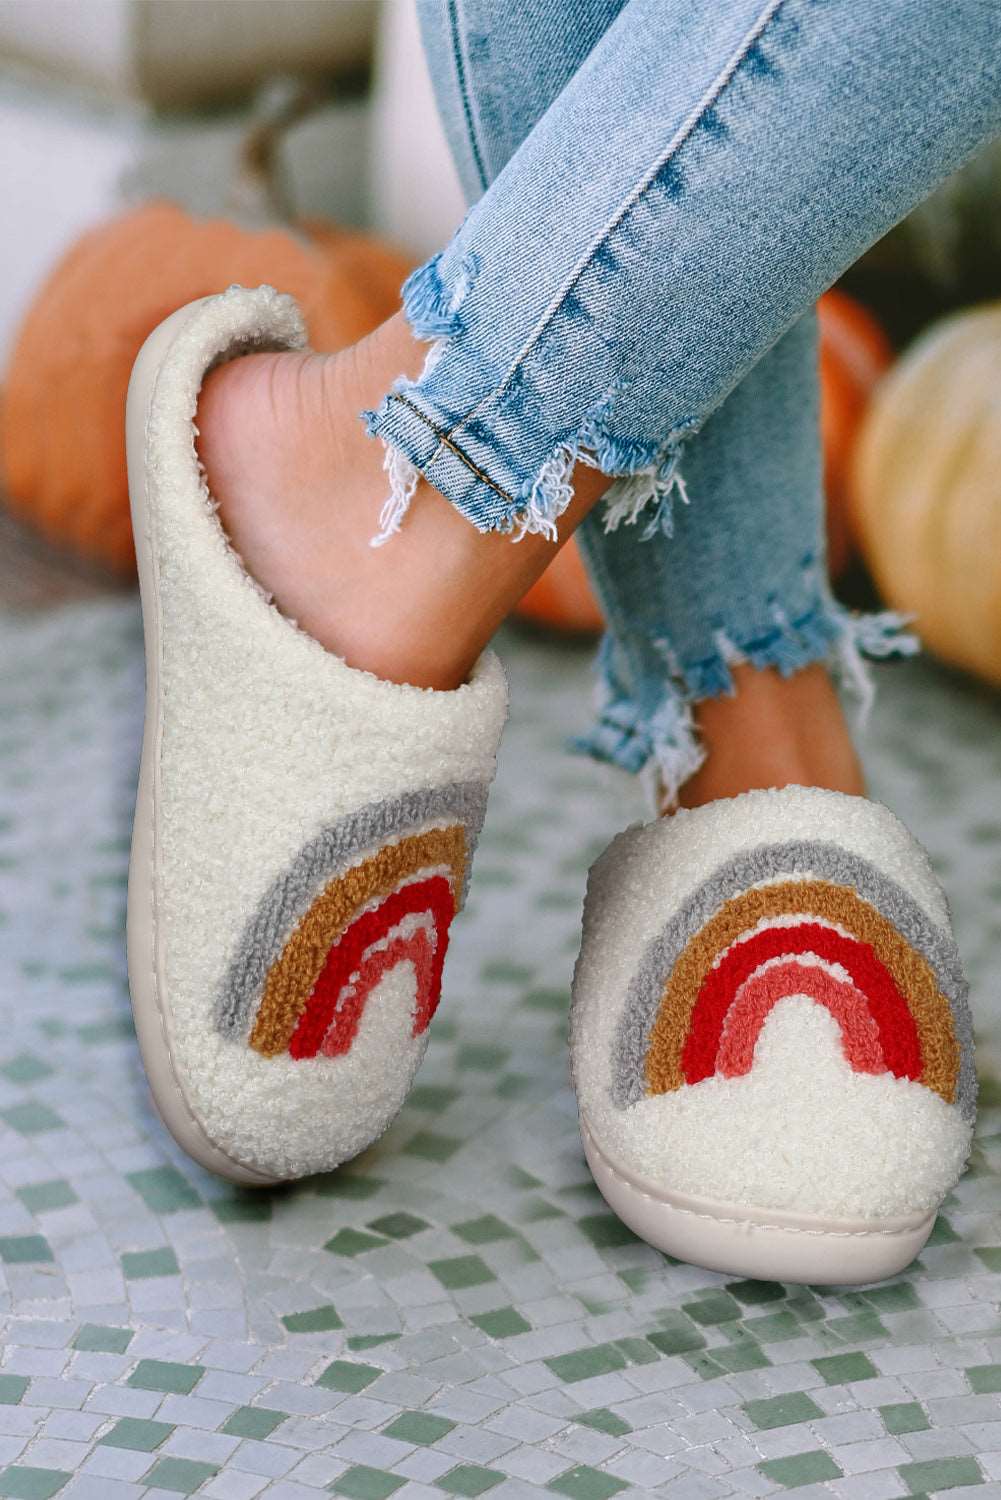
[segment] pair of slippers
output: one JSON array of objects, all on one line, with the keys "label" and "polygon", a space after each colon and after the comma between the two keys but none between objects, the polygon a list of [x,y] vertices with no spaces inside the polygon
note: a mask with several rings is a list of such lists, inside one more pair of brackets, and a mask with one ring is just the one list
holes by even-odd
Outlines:
[{"label": "pair of slippers", "polygon": [[[129,977],[141,1053],[159,1114],[182,1147],[206,1168],[242,1185],[266,1185],[332,1169],[378,1138],[400,1110],[426,1048],[452,921],[463,901],[506,711],[506,679],[489,651],[463,687],[448,693],[395,685],[347,666],[281,616],[242,567],[217,520],[195,453],[194,413],[203,376],[213,365],[246,352],[302,346],[305,334],[294,302],[268,288],[230,290],[177,311],[150,336],[136,363],[128,396],[127,447],[147,657],[146,717],[129,886]],[[921,848],[885,808],[860,798],[796,787],[750,794],[625,831],[591,870],[571,1013],[571,1064],[586,1157],[610,1207],[650,1244],[693,1263],[743,1276],[821,1283],[871,1282],[902,1270],[920,1249],[969,1152],[976,1099],[966,990],[943,896]]]}]

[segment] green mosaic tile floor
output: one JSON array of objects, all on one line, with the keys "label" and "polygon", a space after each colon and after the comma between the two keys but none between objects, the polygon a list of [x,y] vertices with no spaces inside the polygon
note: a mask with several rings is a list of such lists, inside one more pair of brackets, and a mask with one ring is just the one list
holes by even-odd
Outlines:
[{"label": "green mosaic tile floor", "polygon": [[[0,1496],[97,1500],[201,1495],[219,1500],[473,1496],[550,1493],[582,1500],[649,1492],[689,1500],[790,1493],[868,1500],[943,1493],[1001,1497],[1001,1108],[984,1110],[973,1168],[950,1199],[921,1261],[895,1282],[866,1290],[826,1292],[730,1280],[670,1261],[638,1242],[605,1210],[582,1163],[565,1063],[567,993],[585,868],[615,830],[643,811],[627,781],[562,754],[563,740],[581,725],[589,690],[586,652],[522,638],[506,642],[516,702],[466,915],[457,927],[444,998],[419,1086],[388,1136],[345,1171],[273,1194],[238,1193],[183,1160],[152,1116],[131,1037],[122,948],[129,819],[139,728],[141,661],[134,603],[102,597],[31,615],[0,617],[0,1319]],[[996,977],[1001,949],[1001,709],[996,699],[927,665],[909,664],[883,676],[880,706],[865,743],[874,786],[928,843],[951,894],[974,989],[989,1096],[998,1097],[1001,1021]]]}]

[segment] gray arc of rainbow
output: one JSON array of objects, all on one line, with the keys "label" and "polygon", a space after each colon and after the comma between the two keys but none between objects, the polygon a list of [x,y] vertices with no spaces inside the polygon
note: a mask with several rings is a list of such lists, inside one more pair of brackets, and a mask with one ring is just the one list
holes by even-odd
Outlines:
[{"label": "gray arc of rainbow", "polygon": [[446,820],[464,824],[467,844],[466,878],[485,814],[488,789],[484,783],[471,781],[409,791],[398,797],[368,804],[325,828],[310,840],[264,895],[246,927],[229,964],[215,1003],[214,1017],[217,1030],[230,1040],[244,1040],[250,1028],[270,967],[281,954],[294,930],[324,887],[363,856],[393,840]]},{"label": "gray arc of rainbow", "polygon": [[646,1097],[645,1058],[666,982],[685,946],[728,900],[754,886],[788,875],[815,876],[852,890],[877,910],[929,964],[950,1009],[961,1061],[955,1101],[965,1119],[975,1118],[977,1087],[973,1058],[972,1023],[967,999],[968,987],[952,935],[935,924],[903,888],[869,862],[836,844],[808,841],[791,841],[749,849],[726,862],[690,895],[663,930],[648,945],[630,985],[613,1046],[612,1101],[622,1109]]}]

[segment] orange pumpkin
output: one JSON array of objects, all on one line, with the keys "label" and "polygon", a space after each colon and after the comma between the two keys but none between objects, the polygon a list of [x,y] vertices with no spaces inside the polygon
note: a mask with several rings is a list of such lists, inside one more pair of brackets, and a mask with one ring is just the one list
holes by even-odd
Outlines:
[{"label": "orange pumpkin", "polygon": [[541,577],[525,595],[518,606],[519,616],[534,623],[572,634],[593,634],[601,632],[604,625],[602,613],[595,597],[575,539],[571,538],[558,552]]},{"label": "orange pumpkin", "polygon": [[821,424],[827,510],[827,540],[830,575],[837,577],[847,564],[851,550],[850,505],[850,471],[854,447],[870,398],[894,356],[888,340],[872,313],[847,294],[835,289],[824,295],[818,304],[820,331]]},{"label": "orange pumpkin", "polygon": [[224,220],[197,220],[167,201],[152,201],[85,234],[57,264],[38,294],[20,330],[9,365],[0,418],[0,457],[10,509],[58,543],[127,575],[134,567],[124,459],[124,402],[131,366],[144,339],[163,317],[186,302],[237,282],[253,286],[267,281],[294,295],[303,307],[313,347],[329,352],[357,340],[399,307],[399,288],[410,267],[404,258],[372,238],[326,226],[251,231]]},{"label": "orange pumpkin", "polygon": [[[821,424],[827,504],[828,558],[831,575],[837,577],[847,563],[851,548],[849,522],[849,474],[853,447],[872,392],[892,359],[892,348],[873,315],[847,294],[834,289],[823,296],[818,305],[820,330]],[[519,605],[518,614],[535,622],[566,633],[594,633],[604,628],[601,614],[575,543],[571,538]]]},{"label": "orange pumpkin", "polygon": [[882,597],[893,608],[912,616],[923,643],[943,660],[1001,686],[1001,301],[968,309],[932,325],[905,352],[874,398],[860,433],[853,468],[853,517],[860,547]]}]

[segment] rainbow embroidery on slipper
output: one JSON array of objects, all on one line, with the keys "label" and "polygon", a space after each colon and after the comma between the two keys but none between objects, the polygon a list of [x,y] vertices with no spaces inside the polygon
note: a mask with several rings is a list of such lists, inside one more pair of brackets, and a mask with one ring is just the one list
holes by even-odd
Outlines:
[{"label": "rainbow embroidery on slipper", "polygon": [[456,783],[369,805],[330,826],[308,843],[259,904],[229,967],[216,1008],[216,1026],[228,1038],[244,1041],[262,1057],[335,1058],[349,1052],[368,1001],[383,979],[401,964],[411,965],[416,983],[412,1036],[425,1032],[437,1006],[451,921],[464,899],[470,863],[485,811],[487,787],[479,783]]},{"label": "rainbow embroidery on slipper", "polygon": [[839,1025],[844,1056],[854,1072],[889,1075],[924,1085],[971,1118],[975,1102],[969,1014],[960,960],[950,935],[935,925],[905,890],[872,864],[835,845],[805,841],[752,848],[729,861],[692,894],[649,948],[631,985],[616,1044],[614,1098],[622,1106],[714,1077],[740,1077],[752,1070],[757,1039],[773,1007],[786,997],[801,996],[827,1009]]}]

